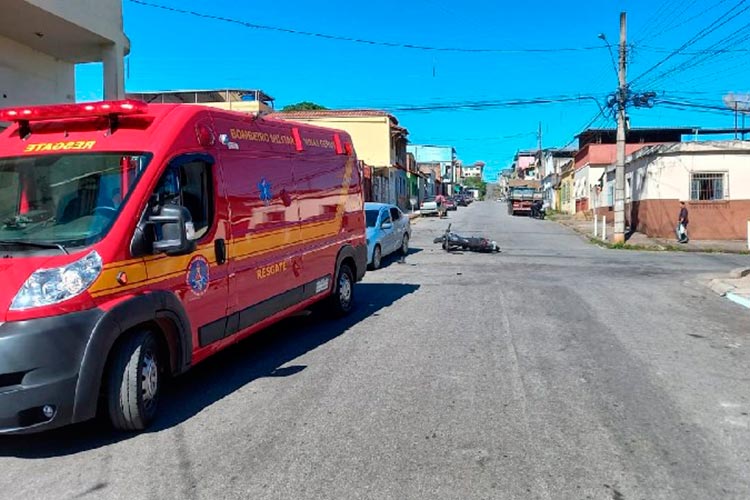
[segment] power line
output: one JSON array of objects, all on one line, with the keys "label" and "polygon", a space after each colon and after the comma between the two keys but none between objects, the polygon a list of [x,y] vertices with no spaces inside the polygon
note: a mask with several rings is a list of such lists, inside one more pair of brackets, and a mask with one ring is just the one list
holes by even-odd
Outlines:
[{"label": "power line", "polygon": [[651,85],[667,77],[687,70],[700,65],[708,61],[715,61],[715,55],[720,54],[722,49],[731,49],[750,39],[750,33],[743,34],[750,26],[749,22],[727,36],[707,48],[705,53],[696,58],[690,60],[679,64],[665,71],[650,79],[646,85]]},{"label": "power line", "polygon": [[[746,53],[750,52],[750,48],[743,48],[739,49],[718,49],[712,50],[708,49],[704,49],[692,51],[684,51],[679,54],[682,55],[715,55],[735,53]],[[637,45],[636,48],[642,50],[658,53],[670,53],[675,50],[661,47],[656,47],[644,45]]]},{"label": "power line", "polygon": [[518,107],[535,105],[558,104],[591,100],[598,102],[597,98],[593,96],[565,96],[543,97],[489,101],[467,101],[457,102],[414,105],[384,106],[387,111],[402,112],[439,111],[468,110],[482,110],[511,107]]},{"label": "power line", "polygon": [[[592,119],[587,122],[583,127],[579,128],[579,130],[583,131],[587,130],[593,126],[593,125],[601,120],[601,118],[607,118],[603,110],[601,108],[594,116]],[[578,138],[575,136],[567,143],[560,148],[565,149],[575,142]]]},{"label": "power line", "polygon": [[666,1],[662,3],[658,7],[654,9],[652,15],[642,26],[641,31],[645,32],[644,36],[639,38],[636,43],[639,43],[647,39],[650,39],[654,37],[652,33],[656,31],[660,26],[664,25],[664,22],[667,18],[667,14],[673,6],[676,7],[680,2],[680,0],[672,0],[670,1]]},{"label": "power line", "polygon": [[[726,24],[732,20],[731,16],[733,12],[749,0],[742,0],[706,27],[701,30],[678,48],[673,51],[661,60],[631,81],[631,85],[657,69],[687,48],[693,45]],[[746,7],[735,14],[738,15],[750,9],[750,7]]]},{"label": "power line", "polygon": [[203,13],[157,4],[142,0],[129,0],[131,3],[147,7],[200,18],[229,23],[252,29],[271,31],[310,37],[375,46],[437,52],[472,53],[476,54],[487,53],[506,54],[527,53],[555,53],[601,50],[605,47],[598,46],[555,48],[529,48],[517,49],[481,48],[438,47],[407,43],[371,40],[344,36],[299,30],[276,26],[258,24],[217,15]]}]

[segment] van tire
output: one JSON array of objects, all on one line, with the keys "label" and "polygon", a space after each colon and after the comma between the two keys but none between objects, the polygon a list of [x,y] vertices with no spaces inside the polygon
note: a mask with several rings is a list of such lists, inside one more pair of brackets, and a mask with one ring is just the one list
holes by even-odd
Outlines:
[{"label": "van tire", "polygon": [[333,317],[342,317],[347,315],[352,311],[354,303],[354,284],[355,286],[354,274],[350,266],[346,263],[342,263],[338,271],[332,294],[328,299],[328,303],[329,307],[327,309]]},{"label": "van tire", "polygon": [[143,330],[130,335],[117,347],[112,359],[108,375],[108,384],[107,401],[109,418],[114,428],[124,431],[134,431],[146,429],[156,416],[161,382],[161,376],[159,362],[159,347],[156,339],[151,331]]}]

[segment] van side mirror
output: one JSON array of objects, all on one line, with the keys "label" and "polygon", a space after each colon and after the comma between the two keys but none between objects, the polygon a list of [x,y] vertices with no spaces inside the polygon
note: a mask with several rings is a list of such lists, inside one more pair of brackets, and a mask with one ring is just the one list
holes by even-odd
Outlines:
[{"label": "van side mirror", "polygon": [[182,206],[167,204],[159,208],[157,212],[149,217],[148,222],[154,226],[154,232],[156,237],[152,247],[154,253],[165,253],[172,256],[189,254],[194,251],[197,245],[195,241],[188,238],[187,229],[187,223],[192,224],[192,219],[188,210]]},{"label": "van side mirror", "polygon": [[381,229],[386,230],[391,229],[393,226],[394,225],[390,222],[383,222],[381,226]]}]

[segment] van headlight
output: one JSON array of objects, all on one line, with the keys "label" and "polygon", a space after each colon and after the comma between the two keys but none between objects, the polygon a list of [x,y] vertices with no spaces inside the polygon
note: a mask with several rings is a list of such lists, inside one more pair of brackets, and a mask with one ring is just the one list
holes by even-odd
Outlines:
[{"label": "van headlight", "polygon": [[38,269],[25,282],[11,303],[10,310],[22,310],[55,304],[72,298],[84,292],[94,283],[101,273],[102,269],[102,260],[97,251],[93,251],[79,260],[65,266],[49,269]]}]

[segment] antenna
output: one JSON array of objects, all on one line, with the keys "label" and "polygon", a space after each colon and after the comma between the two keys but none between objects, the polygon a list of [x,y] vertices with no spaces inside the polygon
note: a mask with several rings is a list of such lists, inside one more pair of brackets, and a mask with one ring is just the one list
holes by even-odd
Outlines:
[{"label": "antenna", "polygon": [[750,94],[738,94],[731,92],[723,96],[723,102],[727,108],[734,111],[735,119],[735,140],[738,140],[738,117],[739,113],[742,113],[742,119],[743,123],[742,127],[743,131],[743,141],[744,139],[744,127],[745,117],[750,111]]}]

